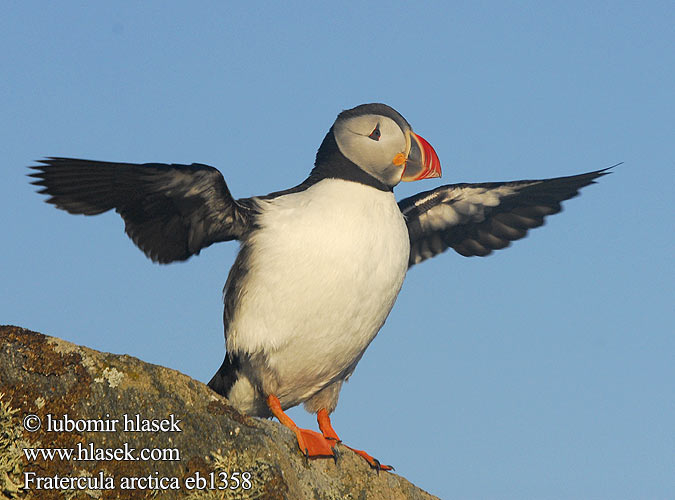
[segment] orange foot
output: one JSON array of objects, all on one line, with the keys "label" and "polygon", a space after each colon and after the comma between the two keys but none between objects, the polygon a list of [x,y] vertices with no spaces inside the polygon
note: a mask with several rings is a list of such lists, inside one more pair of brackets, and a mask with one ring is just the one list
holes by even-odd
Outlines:
[{"label": "orange foot", "polygon": [[[326,440],[334,441],[336,443],[340,443],[341,441],[333,428],[327,411],[322,408],[317,414],[317,419],[319,427],[322,432],[323,436]],[[394,470],[393,466],[383,465],[376,459],[364,451],[355,449],[345,445],[348,448],[366,460],[370,466],[378,471],[383,470],[387,471]]]},{"label": "orange foot", "polygon": [[302,452],[307,458],[320,457],[335,457],[335,453],[330,442],[326,440],[322,434],[311,430],[299,428],[282,410],[279,399],[275,396],[270,394],[267,399],[267,404],[274,416],[284,425],[289,428],[295,433],[299,447]]},{"label": "orange foot", "polygon": [[348,448],[366,460],[372,468],[376,469],[379,473],[379,470],[390,471],[395,469],[391,466],[382,464],[376,459],[363,450],[358,450],[345,445]]}]

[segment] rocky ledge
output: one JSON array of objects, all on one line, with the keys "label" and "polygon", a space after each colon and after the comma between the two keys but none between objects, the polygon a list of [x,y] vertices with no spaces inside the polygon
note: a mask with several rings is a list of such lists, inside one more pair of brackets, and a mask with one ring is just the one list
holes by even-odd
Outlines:
[{"label": "rocky ledge", "polygon": [[18,327],[0,325],[0,498],[39,498],[94,499],[98,498],[273,499],[365,499],[382,500],[435,498],[396,474],[371,470],[363,460],[344,448],[339,460],[307,460],[299,453],[293,433],[274,421],[249,417],[239,413],[204,384],[174,370],[144,362],[131,356],[104,353]]}]

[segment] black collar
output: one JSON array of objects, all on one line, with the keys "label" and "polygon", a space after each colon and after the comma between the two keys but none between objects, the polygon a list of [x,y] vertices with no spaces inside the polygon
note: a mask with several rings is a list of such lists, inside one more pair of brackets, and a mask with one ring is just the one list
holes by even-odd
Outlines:
[{"label": "black collar", "polygon": [[393,192],[393,187],[388,186],[364,171],[351,161],[344,156],[338,147],[331,127],[324,139],[316,155],[315,166],[308,177],[301,184],[285,190],[273,192],[265,196],[257,197],[261,199],[268,199],[305,190],[324,179],[332,178],[345,180],[360,183],[387,192]]}]

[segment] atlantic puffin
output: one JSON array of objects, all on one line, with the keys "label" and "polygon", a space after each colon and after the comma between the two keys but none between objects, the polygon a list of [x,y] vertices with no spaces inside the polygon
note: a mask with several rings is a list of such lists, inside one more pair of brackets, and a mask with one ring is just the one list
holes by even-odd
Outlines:
[{"label": "atlantic puffin", "polygon": [[[72,214],[96,215],[113,209],[123,218],[127,235],[152,261],[164,264],[187,259],[216,242],[240,240],[240,249],[224,286],[224,326],[226,353],[224,361],[208,385],[243,413],[261,417],[275,417],[295,433],[300,450],[307,457],[336,457],[340,439],[329,421],[343,385],[388,317],[409,268],[450,248],[464,256],[485,256],[525,236],[529,229],[543,225],[545,216],[561,212],[561,202],[577,195],[580,189],[606,173],[608,168],[578,175],[538,180],[444,185],[397,202],[392,191],[399,182],[441,177],[440,161],[433,147],[414,131],[403,115],[383,103],[363,104],[340,113],[317,151],[315,164],[308,177],[297,186],[263,196],[234,199],[218,169],[202,164],[129,164],[56,157],[42,159],[30,175],[51,204]],[[320,432],[299,428],[283,411],[300,403],[317,417]],[[377,470],[391,470],[366,452],[351,448]]]}]

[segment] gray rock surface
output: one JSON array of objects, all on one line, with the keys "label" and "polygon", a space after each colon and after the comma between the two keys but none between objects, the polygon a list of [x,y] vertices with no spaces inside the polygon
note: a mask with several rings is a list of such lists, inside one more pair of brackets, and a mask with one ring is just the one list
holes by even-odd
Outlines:
[{"label": "gray rock surface", "polygon": [[[104,353],[14,326],[0,326],[0,498],[91,498],[284,499],[364,499],[383,500],[435,498],[393,473],[374,471],[360,458],[344,447],[337,463],[329,459],[307,460],[300,454],[293,433],[274,421],[248,417],[237,412],[204,384],[174,370],[150,364],[129,356]],[[84,460],[61,458],[26,457],[24,448],[41,453],[38,449],[74,449]],[[144,427],[138,432],[130,428],[139,424]],[[32,432],[26,430],[39,424],[40,428]]]}]

